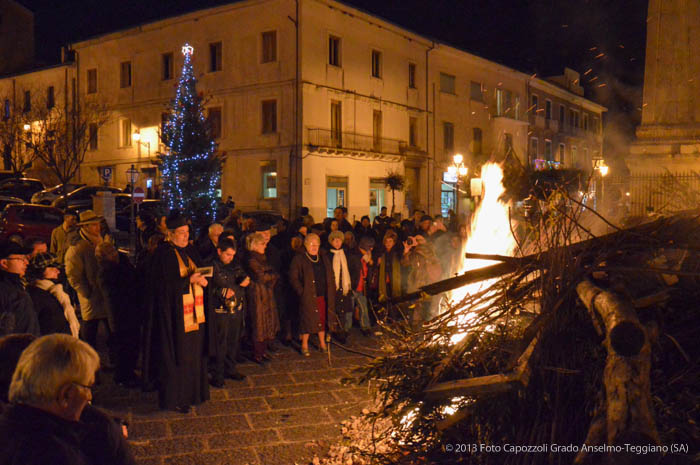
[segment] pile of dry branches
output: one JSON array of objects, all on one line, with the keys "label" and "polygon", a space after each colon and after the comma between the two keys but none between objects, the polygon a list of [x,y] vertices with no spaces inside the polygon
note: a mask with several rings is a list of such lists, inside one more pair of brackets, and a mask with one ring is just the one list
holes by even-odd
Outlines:
[{"label": "pile of dry branches", "polygon": [[[494,464],[646,463],[684,464],[700,462],[700,430],[695,420],[700,417],[700,344],[700,314],[696,308],[700,291],[700,212],[689,212],[661,218],[622,231],[609,224],[613,232],[596,237],[588,225],[597,214],[561,193],[550,198],[549,209],[538,216],[537,223],[514,231],[520,240],[517,257],[492,257],[495,265],[424,287],[412,297],[434,295],[471,282],[494,278],[490,283],[449,305],[439,317],[416,330],[407,322],[384,327],[386,355],[361,370],[362,381],[376,383],[382,408],[366,416],[369,423],[390,419],[394,426],[366,432],[388,449],[357,451],[374,463],[388,464],[447,463]],[[408,315],[415,302],[394,302]],[[673,444],[686,445],[689,449],[671,449]]]}]

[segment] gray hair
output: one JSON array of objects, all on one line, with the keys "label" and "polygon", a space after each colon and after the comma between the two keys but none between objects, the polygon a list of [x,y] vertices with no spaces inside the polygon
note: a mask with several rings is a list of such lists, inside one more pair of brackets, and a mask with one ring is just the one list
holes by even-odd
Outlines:
[{"label": "gray hair", "polygon": [[60,390],[63,386],[72,382],[79,383],[85,383],[93,376],[99,367],[100,359],[96,351],[88,344],[74,337],[64,334],[52,334],[35,339],[21,354],[13,375],[9,390],[9,401],[24,403],[31,405],[50,403],[56,400]]},{"label": "gray hair", "polygon": [[223,232],[224,228],[221,224],[217,223],[212,223],[208,228],[208,233],[211,234],[217,229],[219,229]]},{"label": "gray hair", "polygon": [[256,244],[261,243],[265,243],[267,242],[265,236],[261,233],[257,232],[251,234],[247,236],[246,241],[247,249],[249,250],[253,250],[253,246]]},{"label": "gray hair", "polygon": [[320,246],[320,236],[314,233],[310,233],[306,235],[304,241],[304,246],[306,246],[310,243],[312,239],[315,239],[319,244]]}]

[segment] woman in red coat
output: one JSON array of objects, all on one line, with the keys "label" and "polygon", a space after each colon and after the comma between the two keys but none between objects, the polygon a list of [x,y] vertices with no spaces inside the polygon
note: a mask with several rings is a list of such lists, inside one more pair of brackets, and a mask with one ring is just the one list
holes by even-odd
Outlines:
[{"label": "woman in red coat", "polygon": [[290,266],[289,277],[290,283],[300,299],[300,320],[301,348],[303,356],[311,356],[308,347],[309,333],[318,333],[320,349],[326,351],[325,334],[327,326],[333,333],[341,329],[335,310],[335,283],[331,261],[326,253],[320,250],[320,239],[318,235],[309,232],[304,241],[304,249],[293,258]]}]

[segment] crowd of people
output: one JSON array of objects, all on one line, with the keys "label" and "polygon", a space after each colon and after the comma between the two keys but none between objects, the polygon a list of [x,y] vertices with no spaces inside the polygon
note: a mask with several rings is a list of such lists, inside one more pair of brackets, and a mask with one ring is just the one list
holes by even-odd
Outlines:
[{"label": "crowd of people", "polygon": [[[101,335],[105,336],[109,363],[102,366],[114,371],[114,382],[129,388],[159,391],[159,407],[184,412],[209,398],[209,386],[222,387],[227,378],[239,381],[246,377],[236,368],[245,358],[261,365],[274,358],[280,344],[295,346],[301,357],[309,357],[312,350],[325,351],[330,340],[344,345],[353,327],[370,336],[377,320],[397,317],[385,310],[387,301],[429,283],[452,276],[459,270],[468,228],[451,215],[447,219],[417,211],[403,222],[389,216],[385,207],[372,221],[368,215],[351,225],[344,207],[335,208],[334,216],[317,223],[303,207],[297,218],[270,224],[245,216],[228,204],[215,223],[205,226],[197,236],[190,220],[177,212],[159,218],[144,210],[137,215],[136,252],[130,257],[116,248],[104,226],[104,219],[88,209],[77,216],[67,212],[63,223],[54,230],[49,244],[37,240],[26,248],[11,242],[0,244],[0,335],[29,334],[35,337],[57,333],[82,340],[87,348],[97,349]],[[437,315],[439,302],[434,297],[413,308],[410,322],[417,325]],[[89,384],[101,379],[93,363],[73,383]],[[86,372],[94,368],[97,378]]]}]

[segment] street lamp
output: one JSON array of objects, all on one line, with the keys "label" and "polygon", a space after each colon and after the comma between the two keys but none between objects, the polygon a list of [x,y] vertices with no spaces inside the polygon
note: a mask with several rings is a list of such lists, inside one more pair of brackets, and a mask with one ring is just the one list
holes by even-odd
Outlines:
[{"label": "street lamp", "polygon": [[456,176],[456,183],[455,212],[459,222],[459,208],[460,178],[465,177],[468,173],[468,168],[463,164],[464,159],[462,154],[458,153],[453,156],[453,165],[448,166],[448,173],[453,176]]},{"label": "street lamp", "polygon": [[140,160],[141,154],[141,145],[146,146],[148,151],[148,158],[150,158],[150,141],[144,141],[146,142],[141,141],[141,135],[139,131],[138,130],[133,133],[132,138],[133,140],[137,142],[138,148],[138,157]]},{"label": "street lamp", "polygon": [[131,249],[135,254],[135,234],[134,211],[134,185],[138,179],[139,173],[132,164],[130,168],[126,170],[127,179],[130,184],[131,192],[130,215],[130,237]]}]

